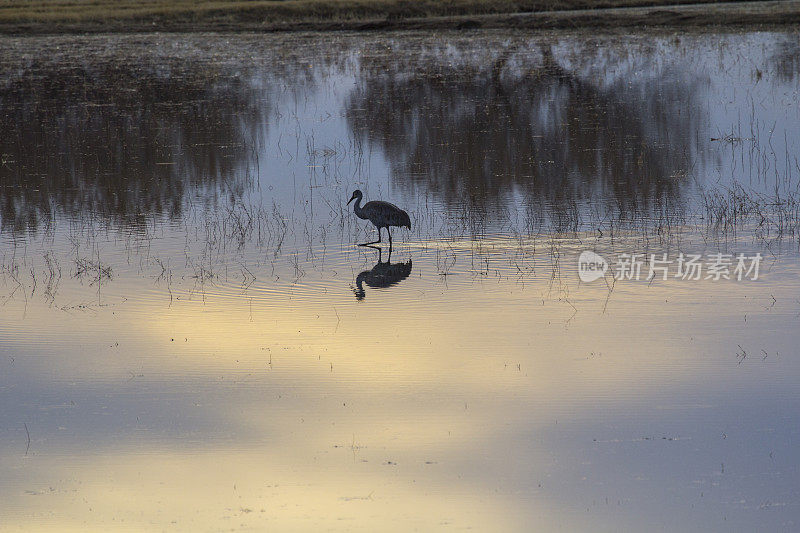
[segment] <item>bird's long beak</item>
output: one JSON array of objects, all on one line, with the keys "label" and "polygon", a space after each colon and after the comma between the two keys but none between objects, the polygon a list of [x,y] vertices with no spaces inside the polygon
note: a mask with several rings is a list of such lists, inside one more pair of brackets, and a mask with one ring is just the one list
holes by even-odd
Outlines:
[{"label": "bird's long beak", "polygon": [[348,201],[346,205],[350,205],[348,204],[353,201],[356,197],[354,196],[352,196],[349,201]]}]

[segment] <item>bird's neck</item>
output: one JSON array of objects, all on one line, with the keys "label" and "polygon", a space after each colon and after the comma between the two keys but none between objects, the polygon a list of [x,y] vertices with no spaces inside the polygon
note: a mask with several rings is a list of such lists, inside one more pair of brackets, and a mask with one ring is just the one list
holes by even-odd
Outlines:
[{"label": "bird's neck", "polygon": [[361,209],[360,203],[362,199],[361,197],[356,197],[356,199],[354,205],[354,213],[360,218],[367,218],[363,215],[362,211],[362,207]]}]

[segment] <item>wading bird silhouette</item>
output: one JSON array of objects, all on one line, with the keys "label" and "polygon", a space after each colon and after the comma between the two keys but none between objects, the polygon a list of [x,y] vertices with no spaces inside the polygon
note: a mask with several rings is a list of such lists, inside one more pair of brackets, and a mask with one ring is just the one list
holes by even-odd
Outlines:
[{"label": "wading bird silhouette", "polygon": [[368,243],[360,244],[360,246],[367,246],[379,243],[381,242],[381,228],[386,228],[389,238],[390,249],[392,242],[390,226],[407,227],[410,231],[411,227],[410,219],[408,213],[391,203],[382,201],[372,201],[368,202],[361,208],[360,203],[363,197],[363,193],[359,190],[355,190],[347,204],[351,203],[355,198],[354,211],[357,216],[362,219],[368,220],[377,227],[379,235],[378,240]]}]

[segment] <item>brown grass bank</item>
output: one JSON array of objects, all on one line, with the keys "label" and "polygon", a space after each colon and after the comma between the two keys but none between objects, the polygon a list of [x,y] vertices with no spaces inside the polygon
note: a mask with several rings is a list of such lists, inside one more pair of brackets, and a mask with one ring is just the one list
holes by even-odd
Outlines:
[{"label": "brown grass bank", "polygon": [[492,28],[545,28],[732,25],[787,25],[800,23],[800,4],[799,0],[738,2],[699,0],[665,2],[654,0],[176,0],[0,0],[0,33],[12,34],[47,33],[189,31],[297,31]]}]

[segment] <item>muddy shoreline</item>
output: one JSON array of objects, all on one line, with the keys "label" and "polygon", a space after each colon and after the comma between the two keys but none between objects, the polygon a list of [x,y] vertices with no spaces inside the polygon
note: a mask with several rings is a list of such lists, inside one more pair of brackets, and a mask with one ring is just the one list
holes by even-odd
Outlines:
[{"label": "muddy shoreline", "polygon": [[573,29],[587,28],[620,29],[650,27],[694,28],[727,26],[740,27],[784,27],[800,24],[800,1],[742,2],[669,5],[523,13],[414,18],[391,18],[337,21],[301,21],[277,23],[264,23],[245,21],[207,20],[98,20],[74,22],[51,21],[47,22],[0,23],[0,34],[12,35],[102,33],[183,32],[267,32],[353,31],[442,30],[497,29]]}]

